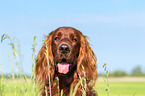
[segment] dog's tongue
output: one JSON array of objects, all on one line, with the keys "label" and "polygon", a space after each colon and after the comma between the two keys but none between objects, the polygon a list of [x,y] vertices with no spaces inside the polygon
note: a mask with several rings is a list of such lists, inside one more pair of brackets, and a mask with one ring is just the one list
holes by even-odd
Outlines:
[{"label": "dog's tongue", "polygon": [[58,72],[61,73],[65,74],[68,73],[69,69],[69,64],[64,64],[58,63]]}]

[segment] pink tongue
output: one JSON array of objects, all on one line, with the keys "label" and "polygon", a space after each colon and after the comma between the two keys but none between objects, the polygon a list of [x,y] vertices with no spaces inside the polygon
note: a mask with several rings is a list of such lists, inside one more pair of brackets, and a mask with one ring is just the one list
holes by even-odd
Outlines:
[{"label": "pink tongue", "polygon": [[69,64],[62,64],[58,63],[58,72],[61,73],[65,74],[68,73],[69,69]]}]

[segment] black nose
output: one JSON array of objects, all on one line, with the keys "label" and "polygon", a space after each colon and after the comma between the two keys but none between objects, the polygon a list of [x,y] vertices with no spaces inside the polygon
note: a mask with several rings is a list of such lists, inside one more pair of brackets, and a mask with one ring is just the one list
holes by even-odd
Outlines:
[{"label": "black nose", "polygon": [[68,53],[69,51],[70,53],[70,47],[67,45],[63,45],[65,44],[61,45],[59,48],[59,51],[64,54]]}]

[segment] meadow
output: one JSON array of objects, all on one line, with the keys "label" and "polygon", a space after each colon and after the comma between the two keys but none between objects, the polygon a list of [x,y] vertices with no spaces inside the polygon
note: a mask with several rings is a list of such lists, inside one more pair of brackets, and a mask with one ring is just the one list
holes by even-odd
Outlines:
[{"label": "meadow", "polygon": [[[3,73],[1,69],[1,62],[0,65],[0,96],[40,96],[39,88],[38,88],[36,83],[35,68],[36,60],[35,62],[36,57],[35,52],[35,45],[36,47],[35,38],[37,37],[34,37],[34,41],[32,45],[32,56],[33,66],[31,76],[29,77],[25,74],[23,72],[23,68],[19,67],[21,66],[21,61],[22,57],[20,53],[20,44],[18,40],[17,43],[17,47],[15,44],[15,40],[10,38],[8,35],[4,34],[2,37],[1,42],[6,38],[10,40],[10,45],[12,49],[13,55],[14,56],[9,56],[11,55],[8,53],[9,59],[11,66],[12,70],[11,74],[7,75],[8,79],[6,77]],[[109,77],[109,73],[107,69],[106,64],[103,64],[105,65],[101,68],[104,68],[105,78],[99,77],[97,78],[99,78],[94,87],[94,90],[97,92],[98,96],[145,96],[145,77],[139,78],[140,77],[130,78],[130,77],[126,80],[123,79],[125,78],[119,78],[111,79],[113,78]],[[13,57],[15,59],[15,63],[17,68],[14,70],[13,66],[13,62],[11,62],[11,57]],[[75,96],[75,92],[74,89],[70,95],[71,96]],[[85,81],[84,77],[80,82],[85,82]],[[85,89],[85,87],[81,85],[84,89]],[[85,93],[86,90],[84,90],[84,93]],[[82,96],[86,96],[84,94]],[[62,93],[61,96],[63,96]]]},{"label": "meadow", "polygon": [[[117,78],[116,81],[110,81],[109,84],[109,96],[145,96],[145,80],[144,82],[142,81],[135,81],[131,82],[127,81],[117,81]],[[4,93],[0,95],[1,96],[16,96],[14,95],[19,96],[34,96],[33,89],[33,85],[30,79],[26,80],[29,82],[25,83],[26,82],[22,79],[18,79],[14,81],[17,81],[15,82],[12,80],[7,80],[6,85],[4,88],[3,92]],[[96,90],[98,94],[98,96],[108,96],[106,89],[106,83],[103,81],[100,81],[96,82],[96,84],[94,88],[95,92]],[[16,90],[14,86],[16,85]],[[37,95],[36,93],[35,95]]]},{"label": "meadow", "polygon": [[[126,77],[122,78],[117,78],[115,77],[114,79],[109,81],[109,96],[145,96],[145,78],[138,78],[140,77],[136,78],[137,79],[131,77],[127,77],[127,80]],[[94,88],[96,91],[97,89],[98,96],[108,96],[106,89],[106,84],[103,80],[99,80],[96,84]],[[140,79],[142,80],[137,80]],[[119,79],[121,80],[118,80]]]}]

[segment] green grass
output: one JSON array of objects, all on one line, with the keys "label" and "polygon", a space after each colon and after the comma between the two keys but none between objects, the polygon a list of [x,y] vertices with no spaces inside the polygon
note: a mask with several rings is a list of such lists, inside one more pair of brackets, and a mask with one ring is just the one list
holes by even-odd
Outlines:
[{"label": "green grass", "polygon": [[[111,82],[109,83],[110,87],[109,95],[112,96],[145,96],[145,82]],[[21,93],[21,91],[23,84],[24,81],[21,79],[17,80],[16,79],[16,87],[17,91],[16,92],[17,96],[24,96],[22,95],[28,96],[32,96],[32,85],[31,80],[28,80],[27,87],[27,89],[25,93]],[[3,93],[4,91],[4,96],[14,96],[15,94],[14,84],[15,84],[13,81],[14,80],[7,80],[6,85],[9,85],[7,86],[9,87],[5,86]],[[93,88],[98,92],[98,96],[107,96],[106,87],[106,86],[105,82],[97,82],[95,87]]]},{"label": "green grass", "polygon": [[[111,96],[145,96],[145,82],[109,82],[110,91],[109,94]],[[98,96],[107,96],[106,90],[106,86],[105,82],[97,82],[96,87],[95,85],[94,89],[97,90],[98,94]]]},{"label": "green grass", "polygon": [[[32,96],[33,87],[32,89],[33,86],[31,81],[30,80],[26,83],[24,84],[25,81],[23,79],[19,79],[17,80],[16,78],[15,82],[16,80],[16,84],[13,80],[7,80],[6,82],[6,86],[4,86],[3,95],[1,96],[16,96],[14,95],[19,96]],[[16,89],[13,87],[16,86]]]}]

